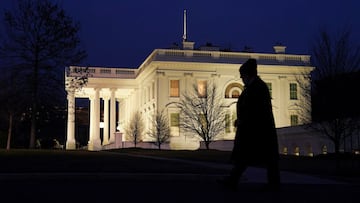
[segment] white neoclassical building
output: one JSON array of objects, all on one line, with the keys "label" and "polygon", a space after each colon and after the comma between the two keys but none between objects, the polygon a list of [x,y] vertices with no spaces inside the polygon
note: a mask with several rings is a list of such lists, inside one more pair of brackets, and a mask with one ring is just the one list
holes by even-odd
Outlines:
[{"label": "white neoclassical building", "polygon": [[[310,85],[307,79],[314,67],[311,66],[309,55],[301,55],[289,54],[285,52],[286,46],[274,46],[274,53],[258,53],[221,51],[218,47],[206,46],[194,49],[195,43],[187,40],[186,19],[186,10],[184,10],[184,17],[182,46],[174,49],[155,49],[138,68],[87,67],[90,74],[86,85],[78,85],[76,78],[82,75],[76,70],[86,68],[73,66],[66,67],[65,80],[65,87],[67,92],[68,110],[66,149],[76,149],[75,120],[76,99],[81,98],[90,100],[90,114],[88,144],[88,150],[100,150],[104,149],[126,147],[127,141],[123,130],[135,112],[139,110],[145,121],[145,128],[150,130],[152,126],[151,118],[158,111],[165,109],[170,119],[171,135],[170,141],[166,147],[170,149],[198,149],[204,147],[200,139],[184,135],[178,125],[179,111],[175,106],[169,104],[179,101],[182,94],[196,84],[201,88],[206,87],[206,83],[211,80],[220,90],[218,94],[222,97],[228,121],[224,122],[224,126],[236,117],[236,102],[244,87],[238,71],[240,66],[249,58],[255,58],[258,62],[258,72],[260,76],[268,85],[272,98],[272,102],[279,143],[279,152],[283,154],[304,155],[310,156],[333,150],[333,145],[329,140],[301,127],[302,118],[310,118],[311,109],[300,109],[310,102],[308,97],[304,97],[304,86]],[[231,150],[236,129],[227,126],[222,134],[216,138],[211,147],[223,150]],[[141,137],[144,145],[150,147],[153,140],[145,134]]]},{"label": "white neoclassical building", "polygon": [[[135,111],[140,111],[145,121],[146,129],[151,127],[150,117],[157,111],[165,108],[170,119],[170,124],[176,123],[171,120],[178,118],[178,109],[168,104],[179,100],[181,93],[191,88],[193,84],[204,85],[205,81],[212,80],[219,88],[225,105],[225,109],[230,119],[235,115],[237,98],[243,89],[244,85],[239,75],[239,66],[251,57],[258,60],[258,72],[260,76],[268,85],[272,98],[273,110],[277,129],[284,128],[300,124],[299,113],[299,108],[304,100],[302,90],[298,80],[307,76],[315,68],[310,65],[310,56],[289,54],[285,52],[285,46],[274,46],[274,53],[224,52],[215,47],[203,47],[199,49],[194,49],[194,42],[189,42],[184,39],[182,49],[155,49],[137,69],[101,67],[89,67],[90,74],[87,85],[78,90],[67,88],[68,96],[68,119],[66,149],[75,149],[75,98],[86,98],[90,100],[90,116],[88,150],[100,150],[104,148],[119,147],[119,138],[121,143],[127,140],[125,135],[120,136],[125,126]],[[187,137],[182,134],[178,126],[171,125],[170,149],[198,149],[201,141],[193,137]],[[295,142],[279,138],[280,150],[287,153],[294,150],[301,151],[303,147]],[[83,68],[72,66],[67,69],[65,81],[77,76],[76,69]],[[234,129],[229,129],[217,140],[232,140],[235,134]],[[151,138],[144,135],[143,142],[152,142]],[[100,126],[104,135],[100,137]],[[326,144],[319,144],[319,148]]]}]

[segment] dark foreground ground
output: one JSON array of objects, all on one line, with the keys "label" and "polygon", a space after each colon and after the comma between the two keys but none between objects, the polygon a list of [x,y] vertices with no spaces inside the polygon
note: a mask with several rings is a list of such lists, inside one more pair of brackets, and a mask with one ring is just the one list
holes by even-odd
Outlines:
[{"label": "dark foreground ground", "polygon": [[[245,180],[240,183],[237,191],[228,191],[217,185],[216,180],[228,173],[230,166],[224,163],[228,154],[221,152],[179,152],[175,153],[169,152],[160,154],[156,152],[143,150],[125,150],[114,152],[60,151],[40,151],[16,150],[11,152],[0,151],[0,202],[148,202],[162,202],[166,203],[181,202],[287,202],[295,203],[316,202],[360,202],[360,187],[357,176],[353,174],[354,178],[341,176],[337,177],[326,171],[321,178],[336,180],[332,182],[320,181],[309,181],[304,183],[301,179],[287,174],[286,178],[293,178],[293,181],[285,181],[280,191],[276,192],[263,191],[264,182],[250,181]],[[292,165],[299,170],[301,161],[290,163],[290,159],[282,162],[282,167],[288,170]],[[306,165],[304,169],[309,170],[310,166]],[[249,177],[252,181],[258,177]],[[316,174],[319,178],[322,174]]]}]

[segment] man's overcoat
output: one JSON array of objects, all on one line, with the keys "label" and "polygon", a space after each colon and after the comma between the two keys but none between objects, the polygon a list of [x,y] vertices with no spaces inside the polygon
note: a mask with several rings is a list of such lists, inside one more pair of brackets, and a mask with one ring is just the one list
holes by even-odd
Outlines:
[{"label": "man's overcoat", "polygon": [[232,161],[237,162],[244,162],[250,165],[265,164],[271,161],[277,160],[279,157],[277,136],[273,114],[270,94],[267,85],[260,77],[257,76],[244,90],[238,98],[237,107],[237,120],[235,124],[237,128],[232,155]]}]

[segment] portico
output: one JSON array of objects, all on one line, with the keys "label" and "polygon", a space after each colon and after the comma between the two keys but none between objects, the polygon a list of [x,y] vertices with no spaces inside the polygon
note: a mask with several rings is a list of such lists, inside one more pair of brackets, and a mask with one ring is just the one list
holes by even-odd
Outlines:
[{"label": "portico", "polygon": [[[124,77],[129,78],[130,74],[129,73],[125,76],[116,72],[116,69],[110,69],[110,71],[104,71],[103,67],[100,72],[100,68],[93,67],[88,69],[92,76],[89,80],[86,86],[79,88],[72,87],[70,88],[66,88],[67,92],[68,108],[67,134],[66,149],[76,149],[75,128],[75,118],[76,98],[82,98],[89,99],[90,120],[89,125],[89,131],[88,150],[95,151],[103,149],[103,146],[115,144],[115,133],[120,131],[118,129],[123,129],[121,120],[126,119],[126,115],[122,113],[126,110],[120,108],[124,99],[129,98],[134,91],[135,87],[130,81],[127,86],[117,87],[112,82],[113,78],[122,78]],[[70,67],[66,77],[67,80],[76,78],[79,74],[72,70],[80,67]],[[100,131],[101,127],[103,130],[103,135],[101,140]],[[96,78],[92,77],[96,74]]]}]

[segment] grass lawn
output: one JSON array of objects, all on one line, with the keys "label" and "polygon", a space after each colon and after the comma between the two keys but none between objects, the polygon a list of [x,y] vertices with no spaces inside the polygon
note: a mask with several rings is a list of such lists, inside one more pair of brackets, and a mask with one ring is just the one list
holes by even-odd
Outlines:
[{"label": "grass lawn", "polygon": [[[198,150],[194,151],[182,150],[160,150],[133,148],[122,149],[110,150],[99,152],[94,152],[79,150],[72,151],[60,150],[25,150],[16,149],[8,151],[4,150],[0,150],[0,164],[1,162],[0,172],[4,173],[23,172],[113,172],[172,173],[224,173],[227,171],[178,162],[174,162],[130,156],[128,155],[140,155],[200,161],[222,163],[228,163],[231,152],[227,151],[209,150]],[[336,170],[336,160],[331,156],[302,157],[288,156],[282,156],[280,160],[280,166],[281,170],[293,171],[355,182],[360,183],[360,156],[343,156],[340,162],[338,170]]]},{"label": "grass lawn", "polygon": [[[156,155],[157,150],[141,150],[137,149],[131,150],[122,150],[93,152],[82,150],[38,150],[16,149],[11,151],[0,150],[0,161],[1,165],[0,169],[0,173],[25,173],[29,172],[40,173],[52,172],[58,173],[75,172],[88,173],[101,172],[142,173],[223,173],[226,171],[223,170],[179,162],[170,161],[130,156],[128,154]],[[161,154],[170,154],[174,151],[161,151]]]}]

